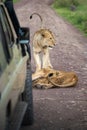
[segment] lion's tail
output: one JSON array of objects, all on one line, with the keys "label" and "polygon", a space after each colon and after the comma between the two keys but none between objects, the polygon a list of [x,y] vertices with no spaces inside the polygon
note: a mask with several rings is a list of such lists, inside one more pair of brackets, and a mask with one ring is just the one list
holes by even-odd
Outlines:
[{"label": "lion's tail", "polygon": [[43,20],[40,14],[39,14],[35,12],[34,13],[30,15],[30,19],[32,19],[33,15],[35,15],[39,16],[39,17],[41,21],[41,28],[43,28]]},{"label": "lion's tail", "polygon": [[75,86],[78,80],[78,77],[75,75],[74,74],[73,80],[70,82],[66,84],[58,84],[54,82],[51,80],[50,80],[49,76],[48,79],[54,86],[61,88],[65,88]]}]

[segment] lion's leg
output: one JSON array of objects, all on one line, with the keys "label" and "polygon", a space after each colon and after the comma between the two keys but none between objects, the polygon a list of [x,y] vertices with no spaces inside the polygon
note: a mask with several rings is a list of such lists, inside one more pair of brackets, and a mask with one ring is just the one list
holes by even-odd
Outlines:
[{"label": "lion's leg", "polygon": [[39,71],[41,68],[41,62],[40,58],[39,53],[35,53],[34,51],[34,57],[36,65],[36,71]]},{"label": "lion's leg", "polygon": [[45,49],[43,55],[43,68],[49,68],[47,67],[53,68],[51,64],[49,54],[49,50],[47,49]]}]

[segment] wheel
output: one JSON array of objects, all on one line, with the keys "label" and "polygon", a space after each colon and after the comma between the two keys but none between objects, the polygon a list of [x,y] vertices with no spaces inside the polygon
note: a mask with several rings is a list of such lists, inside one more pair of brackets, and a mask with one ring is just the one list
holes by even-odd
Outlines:
[{"label": "wheel", "polygon": [[27,70],[26,79],[25,83],[25,87],[24,91],[22,95],[22,100],[27,102],[28,104],[28,106],[26,112],[24,116],[23,123],[21,124],[26,125],[32,125],[33,123],[33,119],[34,121],[33,116],[33,100],[32,87],[32,76],[31,69],[31,65],[28,59],[27,64],[27,68],[26,66]]},{"label": "wheel", "polygon": [[6,119],[5,130],[9,130],[9,125],[10,121],[8,117],[6,117]]}]

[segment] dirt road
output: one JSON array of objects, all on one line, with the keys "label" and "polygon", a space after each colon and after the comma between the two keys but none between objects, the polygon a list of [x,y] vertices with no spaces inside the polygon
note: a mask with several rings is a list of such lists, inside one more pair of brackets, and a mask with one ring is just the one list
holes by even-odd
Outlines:
[{"label": "dirt road", "polygon": [[[52,1],[50,0],[21,0],[21,2],[14,5],[18,16],[19,17],[21,26],[28,26],[30,27],[31,37],[31,51],[32,49],[32,37],[35,31],[40,28],[40,21],[38,17],[34,16],[32,20],[29,19],[29,16],[34,12],[38,12],[43,17],[44,21],[44,26],[49,29],[54,33],[56,40],[57,45],[56,46],[50,53],[51,57],[51,61],[54,68],[55,69],[60,70],[71,71],[75,71],[77,74],[79,79],[78,83],[75,88],[59,89],[41,90],[33,89],[34,105],[34,114],[35,118],[34,125],[29,127],[22,127],[21,130],[87,130],[87,38],[83,36],[83,34],[77,30],[71,25],[56,14],[50,6],[50,5]],[[36,70],[35,69],[35,64],[33,58],[33,54],[32,57],[32,71]]]}]

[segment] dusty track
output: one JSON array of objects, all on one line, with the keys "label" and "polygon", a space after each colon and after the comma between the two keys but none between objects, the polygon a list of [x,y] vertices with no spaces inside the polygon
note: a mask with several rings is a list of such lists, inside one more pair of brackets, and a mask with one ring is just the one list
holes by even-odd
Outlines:
[{"label": "dusty track", "polygon": [[[15,8],[18,16],[19,17],[21,26],[28,26],[30,27],[31,37],[31,51],[32,49],[32,37],[34,33],[40,26],[40,21],[38,17],[36,16],[31,20],[30,21],[29,17],[33,12],[37,12],[41,14],[44,20],[44,23],[45,27],[50,29],[55,35],[57,45],[56,46],[51,52],[51,60],[54,67],[54,68],[59,70],[74,71],[76,72],[79,78],[79,82],[75,88],[59,89],[42,90],[38,90],[34,89],[33,91],[34,99],[34,103],[35,121],[34,125],[31,127],[23,127],[22,130],[86,130],[87,128],[87,38],[83,36],[83,34],[77,30],[71,25],[56,14],[49,5],[51,1],[52,0],[22,0],[22,2],[15,4]],[[35,69],[34,61],[32,55],[32,71],[36,70]]]}]

